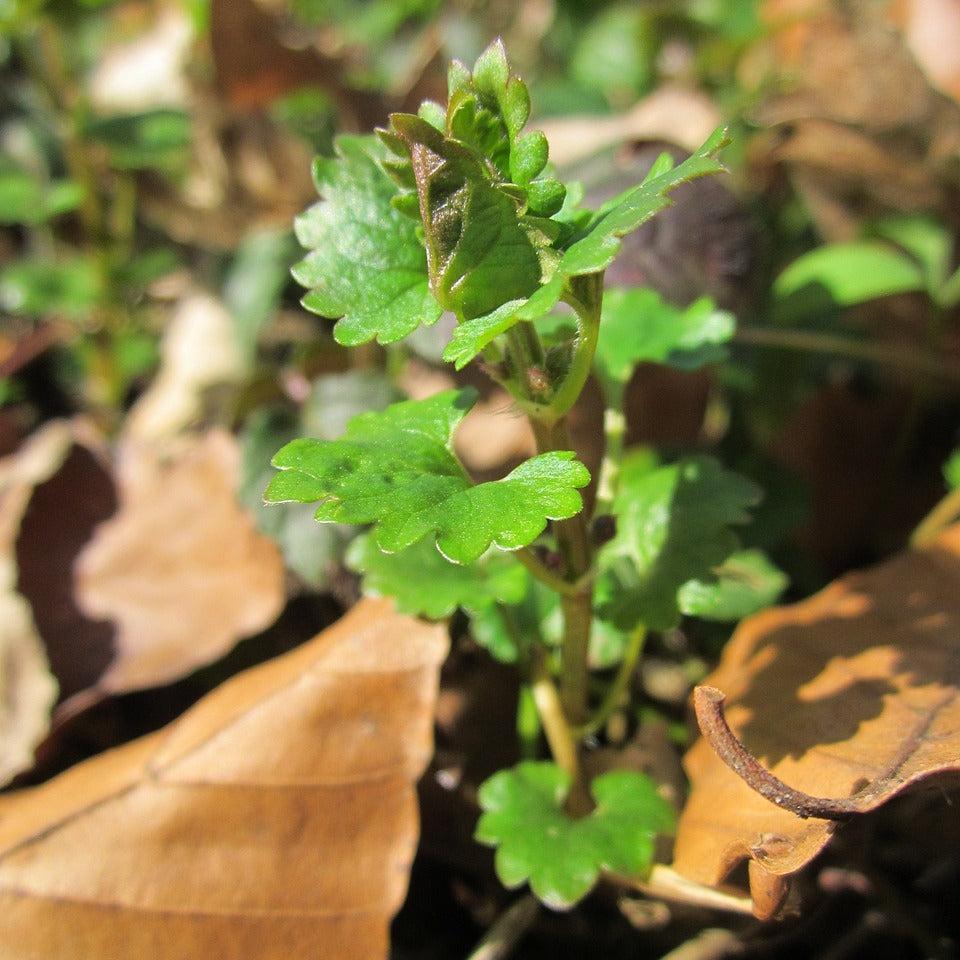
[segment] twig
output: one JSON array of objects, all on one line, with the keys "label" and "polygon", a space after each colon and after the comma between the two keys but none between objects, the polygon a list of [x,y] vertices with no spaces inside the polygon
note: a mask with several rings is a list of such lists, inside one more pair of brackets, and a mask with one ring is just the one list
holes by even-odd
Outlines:
[{"label": "twig", "polygon": [[533,895],[527,894],[516,901],[496,920],[469,956],[467,960],[502,960],[508,956],[535,920],[539,911],[539,903]]},{"label": "twig", "polygon": [[723,889],[705,886],[680,875],[670,867],[662,864],[655,864],[652,868],[650,874],[643,880],[618,874],[609,874],[609,878],[620,885],[637,890],[653,898],[747,915],[752,914],[753,905],[750,897]]},{"label": "twig", "polygon": [[725,718],[723,707],[725,696],[719,689],[709,686],[699,686],[694,691],[694,707],[701,732],[722,761],[754,790],[770,802],[803,818],[839,820],[864,810],[864,798],[862,794],[854,797],[837,799],[815,797],[790,787],[763,767],[731,730]]},{"label": "twig", "polygon": [[936,355],[898,346],[894,347],[855,340],[847,337],[813,331],[769,328],[740,327],[735,337],[736,342],[753,346],[805,351],[855,360],[932,376],[953,383],[960,381],[960,369],[956,364],[946,363]]},{"label": "twig", "polygon": [[720,929],[708,929],[701,932],[692,939],[682,944],[662,957],[661,960],[721,960],[725,958],[740,955],[744,950],[744,946],[739,937],[731,931]]}]

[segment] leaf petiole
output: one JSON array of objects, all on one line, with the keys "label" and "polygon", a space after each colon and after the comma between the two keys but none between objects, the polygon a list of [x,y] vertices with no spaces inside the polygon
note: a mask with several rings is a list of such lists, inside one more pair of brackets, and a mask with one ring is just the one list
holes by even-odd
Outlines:
[{"label": "leaf petiole", "polygon": [[642,652],[647,633],[646,627],[640,624],[630,635],[625,652],[617,673],[607,690],[603,700],[591,718],[585,723],[572,729],[573,734],[581,740],[598,732],[621,705],[637,663]]}]

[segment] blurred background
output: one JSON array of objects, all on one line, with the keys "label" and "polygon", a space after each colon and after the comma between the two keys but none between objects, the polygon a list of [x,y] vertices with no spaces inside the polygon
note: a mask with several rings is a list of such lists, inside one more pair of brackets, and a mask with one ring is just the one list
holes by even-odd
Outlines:
[{"label": "blurred background", "polygon": [[[960,474],[949,462],[960,428],[960,4],[954,0],[522,0],[0,0],[0,495],[0,586],[7,615],[2,652],[23,690],[10,708],[2,779],[34,783],[78,759],[164,723],[228,675],[310,638],[356,598],[356,581],[341,561],[353,530],[313,524],[309,509],[261,507],[271,454],[294,434],[336,438],[353,414],[450,386],[453,374],[438,362],[450,325],[421,330],[397,345],[346,350],[333,342],[330,322],[304,312],[288,270],[299,257],[291,220],[315,199],[310,157],[332,153],[337,133],[367,131],[428,98],[444,100],[446,65],[454,57],[469,62],[497,35],[531,89],[535,125],[547,131],[560,176],[582,181],[593,205],[634,183],[664,147],[683,156],[722,122],[733,128],[727,177],[685,186],[676,205],[628,240],[609,282],[652,287],[678,305],[706,295],[738,316],[739,329],[727,363],[699,372],[643,367],[628,388],[629,439],[668,457],[682,450],[708,450],[764,487],[766,498],[745,540],[768,551],[791,577],[790,597],[804,596],[841,572],[903,548],[911,530]],[[497,477],[532,452],[532,440],[505,398],[469,369],[458,381],[479,385],[484,396],[458,439],[461,456],[479,478]],[[650,699],[677,726],[690,685],[716,655],[730,630],[700,626],[708,632],[665,640]],[[447,703],[448,756],[490,736],[462,723],[464,710],[505,681],[495,664],[460,658],[445,682],[463,695]],[[589,390],[572,423],[575,441],[592,468],[602,455],[599,400]],[[425,842],[454,849],[449,820],[429,815]],[[511,727],[516,704],[499,707]],[[484,756],[490,770],[510,758]]]}]

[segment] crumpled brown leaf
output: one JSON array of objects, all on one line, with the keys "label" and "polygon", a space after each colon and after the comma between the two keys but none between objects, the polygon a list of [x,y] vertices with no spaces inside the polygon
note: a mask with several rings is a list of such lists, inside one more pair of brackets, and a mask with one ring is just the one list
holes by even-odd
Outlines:
[{"label": "crumpled brown leaf", "polygon": [[115,655],[94,686],[63,706],[65,714],[103,695],[166,683],[222,656],[241,638],[267,628],[278,615],[285,600],[283,563],[276,545],[257,531],[252,519],[235,498],[240,457],[235,440],[226,432],[214,430],[198,437],[188,436],[160,447],[128,441],[122,449],[117,469],[121,501],[119,512],[100,527],[78,557],[75,565],[77,604],[88,618],[116,624]]},{"label": "crumpled brown leaf", "polygon": [[[728,645],[717,670],[705,681],[727,695],[727,721],[749,751],[771,772],[790,786],[817,797],[846,799],[865,788],[863,810],[874,809],[906,789],[925,782],[938,783],[960,772],[960,531],[957,524],[928,549],[901,554],[873,569],[848,575],[802,603],[763,612],[743,622]],[[787,890],[782,879],[798,871],[826,846],[839,823],[821,819],[802,819],[764,799],[733,773],[701,738],[684,761],[693,789],[678,826],[674,867],[690,879],[715,886],[740,862],[749,857],[751,890],[757,915],[770,916],[780,907]]]},{"label": "crumpled brown leaf", "polygon": [[765,129],[750,145],[754,179],[771,176],[771,166],[785,171],[800,191],[821,233],[830,240],[854,239],[864,221],[895,211],[931,210],[951,213],[950,170],[960,152],[960,107],[936,92],[909,49],[906,36],[890,24],[884,5],[865,0],[764,0],[762,11],[772,30],[765,54],[768,71],[780,77],[781,83],[766,87],[779,91],[761,106],[754,119]]},{"label": "crumpled brown leaf", "polygon": [[32,766],[35,750],[49,729],[51,712],[57,697],[58,685],[53,675],[28,602],[17,590],[17,570],[15,547],[18,531],[35,486],[47,479],[63,461],[74,439],[69,425],[58,422],[37,433],[20,454],[0,461],[0,786]]},{"label": "crumpled brown leaf", "polygon": [[627,112],[610,117],[576,116],[545,121],[541,126],[550,144],[550,160],[560,166],[576,163],[606,148],[635,141],[666,141],[692,152],[698,148],[721,122],[721,114],[716,104],[703,93],[680,86],[664,86],[640,101]]},{"label": "crumpled brown leaf", "polygon": [[397,615],[387,601],[366,600],[304,647],[231,679],[164,731],[87,761],[43,786],[0,800],[0,942],[16,946],[17,960],[71,960],[83,956],[125,960],[215,957],[219,960],[369,960],[387,955],[388,923],[404,896],[418,831],[414,784],[430,758],[439,666],[447,648],[446,629]]},{"label": "crumpled brown leaf", "polygon": [[178,303],[164,331],[161,348],[161,366],[158,374],[130,411],[124,425],[124,437],[143,441],[164,440],[195,424],[203,414],[205,393],[215,387],[237,384],[244,376],[244,362],[238,345],[234,321],[222,302],[211,295],[197,291],[188,291]]}]

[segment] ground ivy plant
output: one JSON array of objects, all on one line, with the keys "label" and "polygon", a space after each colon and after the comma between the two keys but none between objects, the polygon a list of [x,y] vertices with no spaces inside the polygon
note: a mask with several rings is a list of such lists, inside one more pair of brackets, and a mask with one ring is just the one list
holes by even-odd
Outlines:
[{"label": "ground ivy plant", "polygon": [[[497,847],[497,872],[508,887],[527,883],[548,906],[567,908],[587,893],[603,870],[642,876],[652,865],[655,837],[671,830],[674,811],[649,779],[633,771],[612,771],[586,783],[581,762],[582,742],[597,733],[623,701],[648,630],[670,630],[686,615],[734,620],[772,601],[783,587],[782,576],[761,553],[742,549],[736,533],[760,495],[754,485],[704,455],[659,465],[648,457],[624,454],[623,398],[635,365],[653,361],[692,369],[722,357],[734,320],[705,300],[678,309],[648,290],[604,290],[604,274],[627,235],[669,204],[675,187],[723,169],[717,156],[728,140],[722,129],[679,166],[664,154],[641,183],[593,211],[579,206],[580,191],[553,178],[544,134],[524,129],[531,111],[527,86],[511,73],[502,43],[494,42],[471,68],[453,63],[446,106],[426,101],[416,115],[398,113],[374,136],[340,136],[334,157],[316,160],[315,177],[321,200],[296,220],[297,235],[308,252],[293,272],[308,291],[304,306],[336,321],[334,336],[341,344],[394,343],[450,311],[458,322],[444,356],[459,369],[477,359],[530,419],[539,453],[499,480],[475,484],[453,451],[453,431],[477,399],[472,389],[454,390],[355,416],[339,440],[295,439],[276,453],[267,502],[315,504],[319,522],[371,525],[347,554],[368,592],[393,596],[401,611],[438,619],[464,609],[478,642],[522,671],[553,759],[499,772],[480,790],[479,841]],[[570,445],[566,418],[593,372],[604,392],[606,447],[593,510],[586,510],[583,492],[592,479]],[[605,525],[616,532],[599,548],[596,533]],[[599,695],[589,681],[594,669],[607,685]]]}]

